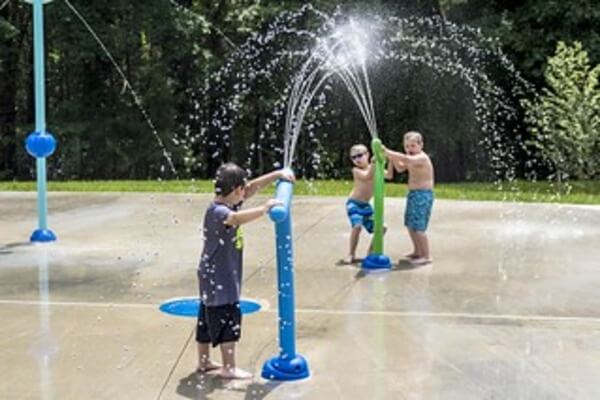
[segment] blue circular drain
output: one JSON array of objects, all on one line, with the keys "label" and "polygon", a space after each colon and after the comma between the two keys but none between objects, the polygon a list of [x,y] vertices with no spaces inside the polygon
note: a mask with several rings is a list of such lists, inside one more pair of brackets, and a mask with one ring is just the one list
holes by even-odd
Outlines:
[{"label": "blue circular drain", "polygon": [[[199,299],[194,297],[188,298],[180,298],[168,300],[162,303],[159,307],[160,311],[170,315],[186,317],[197,317],[199,312]],[[257,302],[250,300],[240,300],[240,306],[242,314],[251,314],[260,310],[261,306]]]}]

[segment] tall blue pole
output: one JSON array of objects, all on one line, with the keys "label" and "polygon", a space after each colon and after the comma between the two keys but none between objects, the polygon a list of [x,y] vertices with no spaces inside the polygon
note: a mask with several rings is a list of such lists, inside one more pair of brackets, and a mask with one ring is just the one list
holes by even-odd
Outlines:
[{"label": "tall blue pole", "polygon": [[38,228],[32,234],[30,240],[34,242],[47,242],[56,240],[54,233],[48,228],[47,219],[47,197],[46,158],[53,153],[56,147],[56,142],[53,136],[46,131],[45,102],[45,74],[43,5],[47,0],[33,0],[34,42],[34,70],[35,92],[35,130],[26,138],[26,148],[29,154],[36,158],[37,194],[38,220]]},{"label": "tall blue pole", "polygon": [[285,180],[281,180],[277,182],[276,199],[282,202],[282,205],[274,207],[270,210],[270,217],[275,224],[278,286],[279,336],[280,354],[265,362],[262,372],[262,378],[276,380],[295,380],[305,378],[309,376],[308,364],[305,358],[296,353],[295,342],[295,315],[294,292],[294,268],[291,211],[291,204],[293,193],[293,183]]}]

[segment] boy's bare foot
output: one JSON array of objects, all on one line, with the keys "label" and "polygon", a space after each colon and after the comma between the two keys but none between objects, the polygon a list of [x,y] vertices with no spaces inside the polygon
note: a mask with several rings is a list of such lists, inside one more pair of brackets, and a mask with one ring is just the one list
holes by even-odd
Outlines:
[{"label": "boy's bare foot", "polygon": [[419,255],[413,252],[409,253],[404,254],[404,257],[410,259],[415,259],[419,258]]},{"label": "boy's bare foot", "polygon": [[253,379],[253,374],[239,368],[221,368],[217,376],[223,379]]},{"label": "boy's bare foot", "polygon": [[340,259],[337,264],[340,265],[349,265],[357,263],[361,261],[361,260],[355,257],[351,256],[347,256],[347,257]]},{"label": "boy's bare foot", "polygon": [[202,374],[219,369],[222,367],[220,364],[214,362],[209,360],[209,361],[198,366],[196,370],[197,373],[201,373]]},{"label": "boy's bare foot", "polygon": [[418,257],[420,258],[414,258],[410,259],[410,261],[411,265],[416,266],[421,266],[433,263],[431,258]]}]

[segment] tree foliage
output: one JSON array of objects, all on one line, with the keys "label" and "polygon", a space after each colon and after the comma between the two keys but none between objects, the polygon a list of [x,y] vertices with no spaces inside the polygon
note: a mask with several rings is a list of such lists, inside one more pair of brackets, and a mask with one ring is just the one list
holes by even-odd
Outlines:
[{"label": "tree foliage", "polygon": [[592,62],[600,63],[600,9],[597,0],[581,0],[575,1],[547,0],[444,0],[443,3],[449,17],[455,20],[479,26],[491,36],[499,38],[503,48],[511,55],[517,66],[528,79],[539,86],[543,85],[545,64],[549,55],[553,53],[559,41],[571,42],[579,40],[588,51]]},{"label": "tree foliage", "polygon": [[[243,43],[258,32],[266,32],[276,16],[308,3],[304,0],[147,0],[142,2],[107,0],[100,2],[55,0],[45,6],[47,71],[47,123],[59,142],[56,153],[47,160],[50,179],[173,178],[165,154],[169,154],[180,177],[209,178],[223,159],[234,159],[259,172],[271,169],[279,155],[267,145],[281,140],[281,132],[267,131],[264,118],[276,105],[276,88],[285,87],[285,75],[275,82],[258,81],[245,107],[230,148],[223,149],[222,131],[205,132],[207,121],[223,99],[219,90],[205,91],[205,87],[216,87],[214,75]],[[448,21],[478,26],[497,39],[525,77],[542,87],[541,71],[558,40],[581,41],[595,64],[600,58],[600,10],[594,0],[571,2],[556,0],[407,0],[347,1],[317,0],[310,3],[328,13],[340,6],[360,16],[373,12],[385,15],[440,17]],[[481,143],[481,128],[475,121],[472,94],[461,78],[440,75],[426,67],[395,65],[372,66],[371,72],[376,113],[382,137],[391,147],[401,147],[401,133],[412,128],[424,131],[427,149],[432,154],[439,180],[450,181],[488,178]],[[31,5],[19,0],[10,0],[0,12],[0,179],[32,179],[35,165],[23,148],[23,140],[34,128]],[[298,169],[310,177],[315,155],[320,157],[320,175],[333,177],[344,176],[348,170],[347,150],[352,143],[369,141],[363,122],[347,93],[334,87],[327,95],[327,114],[313,113],[311,123],[321,126],[315,136],[302,136]],[[68,5],[75,6],[111,54],[112,61]],[[504,89],[513,83],[502,72],[484,71]],[[177,140],[182,137],[192,138],[185,147]],[[112,62],[118,65],[127,79],[126,84]],[[522,118],[506,129],[522,126]],[[526,154],[514,162],[524,164]],[[224,150],[215,158],[216,148]]]},{"label": "tree foliage", "polygon": [[541,153],[545,159],[551,162],[560,178],[564,172],[569,176],[582,179],[592,179],[600,177],[600,64],[592,68],[587,53],[577,41],[571,46],[559,41],[554,57],[549,58],[545,76],[548,87],[543,89],[541,96],[533,101],[529,100],[525,101],[526,115],[533,138],[531,142]]}]

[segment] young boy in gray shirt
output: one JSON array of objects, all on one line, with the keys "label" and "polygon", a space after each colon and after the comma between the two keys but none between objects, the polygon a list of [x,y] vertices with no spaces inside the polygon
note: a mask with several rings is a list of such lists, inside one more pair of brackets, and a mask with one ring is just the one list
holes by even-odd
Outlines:
[{"label": "young boy in gray shirt", "polygon": [[[281,171],[274,171],[247,182],[245,171],[235,164],[228,163],[221,166],[216,173],[215,188],[215,197],[208,207],[204,219],[204,247],[197,271],[201,304],[199,312],[196,333],[199,361],[197,370],[202,373],[220,368],[218,375],[223,378],[234,379],[247,379],[252,377],[251,373],[236,367],[235,358],[235,345],[241,335],[241,312],[239,304],[242,278],[243,252],[243,237],[240,225],[253,221],[266,214],[272,206],[279,203],[272,198],[262,206],[244,210],[240,209],[243,202],[264,187],[278,179],[294,180],[294,176]],[[213,347],[220,346],[223,366],[211,361],[209,355],[210,343]]]}]

